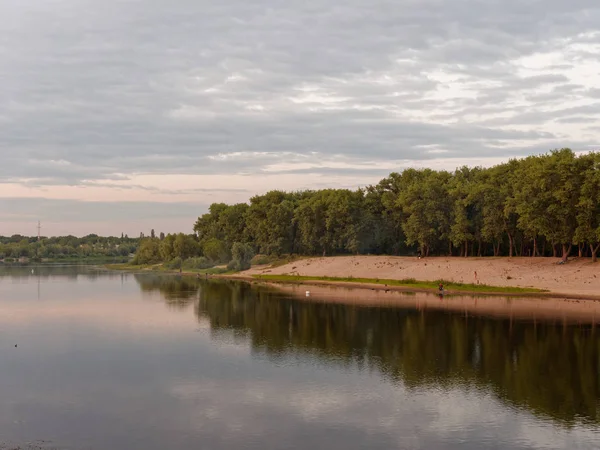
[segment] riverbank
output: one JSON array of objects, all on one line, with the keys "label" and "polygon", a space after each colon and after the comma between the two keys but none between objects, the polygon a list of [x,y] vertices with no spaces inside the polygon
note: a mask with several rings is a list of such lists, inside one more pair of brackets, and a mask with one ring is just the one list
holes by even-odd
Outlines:
[{"label": "riverbank", "polygon": [[446,294],[476,294],[498,296],[555,297],[600,300],[600,263],[593,263],[588,259],[574,259],[565,264],[558,264],[556,258],[522,258],[490,257],[480,258],[434,257],[425,258],[380,256],[343,256],[341,257],[309,258],[296,260],[287,264],[257,266],[245,271],[233,273],[220,268],[181,272],[165,269],[159,265],[152,266],[106,265],[108,269],[158,272],[176,274],[184,276],[205,276],[248,281],[287,284],[300,284],[318,286],[336,286],[388,291],[423,292],[438,292],[438,283],[443,282]]},{"label": "riverbank", "polygon": [[[590,259],[571,259],[567,264],[557,264],[558,258],[498,257],[467,258],[453,257],[431,257],[427,258],[380,256],[345,256],[341,257],[309,258],[276,267],[255,267],[238,275],[252,279],[268,276],[273,281],[292,281],[295,276],[297,282],[326,284],[353,283],[360,279],[379,280],[397,280],[412,281],[403,284],[402,289],[413,287],[417,290],[432,291],[436,289],[438,280],[444,280],[447,289],[457,293],[518,294],[594,299],[600,299],[600,263],[592,263]],[[431,283],[431,286],[419,286],[420,283]],[[384,282],[390,289],[396,287]]]}]

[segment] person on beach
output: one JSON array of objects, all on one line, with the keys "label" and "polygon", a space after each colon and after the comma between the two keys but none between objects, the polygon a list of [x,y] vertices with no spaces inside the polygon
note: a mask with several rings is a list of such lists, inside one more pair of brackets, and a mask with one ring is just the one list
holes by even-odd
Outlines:
[{"label": "person on beach", "polygon": [[478,276],[476,271],[474,271],[474,278],[475,284],[479,284]]}]

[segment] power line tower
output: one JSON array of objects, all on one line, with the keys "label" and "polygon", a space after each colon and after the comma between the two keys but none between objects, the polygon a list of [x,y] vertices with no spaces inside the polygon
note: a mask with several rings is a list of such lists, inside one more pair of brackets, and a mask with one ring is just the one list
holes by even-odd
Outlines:
[{"label": "power line tower", "polygon": [[38,223],[37,227],[38,233],[37,240],[39,241],[41,238],[41,223],[39,220]]}]

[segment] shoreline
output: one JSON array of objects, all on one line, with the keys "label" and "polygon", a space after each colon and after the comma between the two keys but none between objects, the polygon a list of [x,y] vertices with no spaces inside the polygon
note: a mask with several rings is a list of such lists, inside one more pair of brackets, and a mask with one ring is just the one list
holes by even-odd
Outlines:
[{"label": "shoreline", "polygon": [[[438,290],[434,288],[412,287],[408,285],[404,286],[386,286],[381,284],[330,280],[301,280],[295,281],[271,279],[262,279],[247,275],[211,275],[207,278],[214,278],[225,279],[263,284],[267,285],[271,284],[287,286],[296,286],[339,287],[371,291],[388,291],[410,293],[425,293],[438,295]],[[547,291],[548,292],[527,292],[493,291],[459,290],[444,290],[444,297],[449,296],[505,297],[549,298],[558,299],[600,301],[600,295],[575,294]],[[193,273],[182,273],[183,276],[196,275]]]},{"label": "shoreline", "polygon": [[554,298],[588,300],[600,300],[600,263],[593,263],[589,260],[576,258],[563,265],[556,264],[556,258],[498,257],[432,257],[424,258],[362,255],[356,256],[317,257],[300,259],[278,266],[255,266],[248,270],[236,273],[211,273],[210,269],[199,271],[158,270],[149,268],[104,265],[109,270],[126,270],[141,273],[156,273],[207,278],[237,280],[253,283],[273,283],[283,285],[335,286],[363,290],[408,292],[438,294],[437,282],[442,280],[445,285],[444,295],[452,295]]}]

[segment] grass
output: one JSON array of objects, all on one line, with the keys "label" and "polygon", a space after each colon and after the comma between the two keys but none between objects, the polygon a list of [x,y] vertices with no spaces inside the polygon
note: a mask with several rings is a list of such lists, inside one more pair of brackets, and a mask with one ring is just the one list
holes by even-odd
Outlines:
[{"label": "grass", "polygon": [[373,284],[421,289],[436,290],[441,282],[444,286],[444,290],[455,291],[489,293],[542,293],[547,291],[539,289],[530,288],[493,286],[482,284],[468,284],[449,282],[444,280],[430,281],[421,281],[413,279],[405,279],[397,280],[347,277],[346,278],[286,275],[255,275],[254,278],[267,281],[282,282],[324,281],[331,282],[346,282],[368,284]]}]

